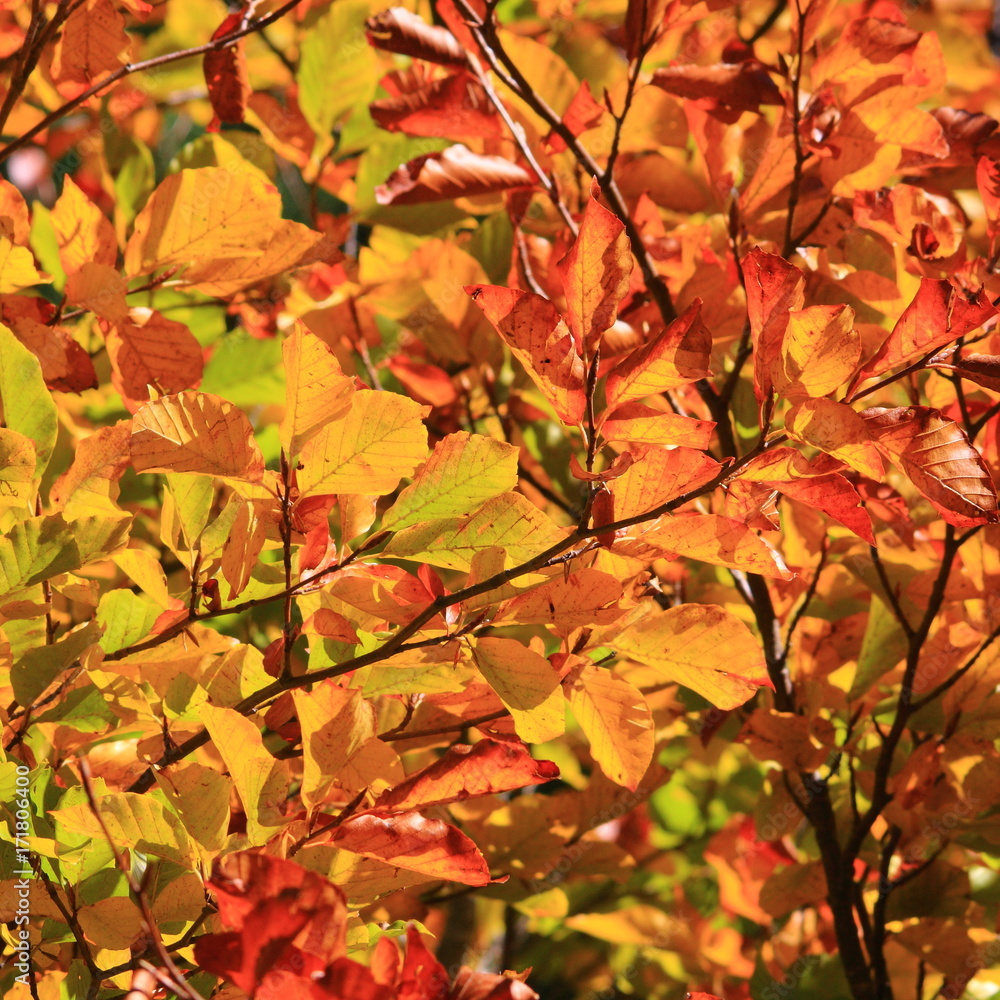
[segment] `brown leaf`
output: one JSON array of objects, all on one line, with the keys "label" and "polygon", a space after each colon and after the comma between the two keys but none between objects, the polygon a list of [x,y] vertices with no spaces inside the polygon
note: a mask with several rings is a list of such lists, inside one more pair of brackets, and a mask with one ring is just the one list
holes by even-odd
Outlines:
[{"label": "brown leaf", "polygon": [[718,64],[703,66],[693,64],[665,67],[655,71],[651,82],[672,95],[690,100],[699,101],[710,113],[724,121],[734,122],[743,111],[759,111],[760,105],[784,105],[784,99],[763,65],[754,58],[737,64]]},{"label": "brown leaf", "polygon": [[936,356],[928,362],[928,367],[950,371],[991,391],[1000,392],[1000,356],[994,355],[971,354],[960,357],[958,360],[952,361],[953,351],[946,351]]},{"label": "brown leaf", "polygon": [[892,408],[874,407],[861,413],[878,448],[904,472],[922,494],[930,500],[947,522],[959,528],[998,521],[998,502],[996,489],[982,457],[969,441],[961,427],[930,407],[913,406]]},{"label": "brown leaf", "polygon": [[16,338],[38,358],[44,380],[48,388],[60,391],[77,393],[98,387],[98,380],[91,358],[66,329],[58,326],[47,326],[27,317],[13,317],[11,323],[11,328]]},{"label": "brown leaf", "polygon": [[500,156],[475,154],[463,145],[455,145],[445,150],[418,157],[401,166],[381,185],[375,188],[378,203],[384,205],[416,204],[498,192],[513,188],[532,187],[536,181],[526,170]]},{"label": "brown leaf", "polygon": [[503,129],[502,121],[483,87],[472,74],[462,71],[443,78],[428,80],[411,69],[390,74],[381,81],[382,87],[390,93],[390,97],[374,101],[369,106],[370,115],[383,129],[412,135],[458,139],[499,136]]},{"label": "brown leaf", "polygon": [[374,804],[376,809],[408,811],[484,795],[490,795],[552,780],[560,775],[558,767],[550,761],[534,760],[522,743],[484,739],[472,746],[459,744],[451,746],[440,759],[413,774],[403,782],[382,793]]},{"label": "brown leaf", "polygon": [[392,7],[369,18],[365,25],[368,42],[376,48],[440,64],[466,65],[467,60],[466,53],[447,29],[429,25],[417,15],[401,7]]}]

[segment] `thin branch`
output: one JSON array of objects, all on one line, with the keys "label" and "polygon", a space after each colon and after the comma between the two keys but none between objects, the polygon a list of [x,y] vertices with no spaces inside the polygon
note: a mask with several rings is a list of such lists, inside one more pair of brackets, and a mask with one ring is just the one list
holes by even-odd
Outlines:
[{"label": "thin branch", "polygon": [[796,248],[793,230],[795,211],[799,200],[803,173],[803,167],[806,157],[800,133],[801,118],[800,99],[800,86],[804,60],[805,17],[800,0],[795,0],[797,23],[796,37],[797,43],[797,51],[795,65],[791,80],[792,87],[791,116],[795,159],[792,179],[790,183],[786,218],[784,243],[782,255],[787,258]]},{"label": "thin branch", "polygon": [[784,643],[786,660],[789,645],[800,622],[806,613],[812,600],[815,595],[819,580],[826,563],[828,552],[828,547],[824,536],[820,558],[816,568],[805,593],[802,601],[794,613],[787,629]]},{"label": "thin branch", "polygon": [[473,719],[463,720],[457,724],[395,734],[395,729],[379,735],[379,738],[386,742],[395,742],[441,735],[454,732],[460,732],[469,728],[473,728],[491,721],[506,717],[509,713],[507,709],[502,709]]},{"label": "thin branch", "polygon": [[876,546],[870,546],[870,553],[878,576],[891,608],[905,634],[909,638],[913,636],[914,630],[903,610],[896,592],[890,582],[879,552]]}]

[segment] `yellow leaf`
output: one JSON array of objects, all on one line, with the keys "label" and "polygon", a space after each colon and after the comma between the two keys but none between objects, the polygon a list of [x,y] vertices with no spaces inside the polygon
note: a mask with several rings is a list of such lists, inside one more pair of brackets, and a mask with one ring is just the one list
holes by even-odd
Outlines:
[{"label": "yellow leaf", "polygon": [[845,463],[863,475],[878,481],[884,475],[884,465],[863,418],[855,410],[843,403],[828,399],[820,398],[804,400],[792,406],[785,414],[785,430],[791,438],[820,449]]},{"label": "yellow leaf", "polygon": [[0,294],[9,294],[45,281],[49,277],[36,269],[32,252],[25,247],[17,246],[6,236],[1,236],[0,241]]},{"label": "yellow leaf", "polygon": [[245,414],[231,403],[211,394],[187,392],[150,401],[137,412],[132,421],[131,449],[132,463],[137,472],[199,473],[214,476],[260,481],[265,463],[253,436],[253,430]]},{"label": "yellow leaf", "polygon": [[604,773],[615,782],[634,791],[645,774],[653,756],[655,741],[652,714],[641,692],[609,670],[585,664],[566,686],[570,708],[589,742],[592,754]]},{"label": "yellow leaf", "polygon": [[254,724],[234,710],[202,704],[199,713],[219,754],[223,759],[235,785],[247,817],[247,835],[251,846],[264,844],[285,822],[281,807],[288,794],[289,775],[287,765],[273,757],[264,747],[260,732]]},{"label": "yellow leaf", "polygon": [[383,516],[382,525],[385,529],[399,530],[424,521],[452,517],[472,512],[485,501],[514,488],[517,483],[518,449],[512,445],[480,435],[456,432],[439,441],[430,457],[419,470],[412,484],[402,491],[394,504]]},{"label": "yellow leaf", "polygon": [[0,179],[0,232],[12,239],[15,244],[27,246],[30,235],[30,220],[26,203],[20,191],[10,182],[4,179]]},{"label": "yellow leaf", "polygon": [[646,904],[636,904],[607,913],[589,913],[579,914],[566,918],[565,924],[575,930],[613,944],[646,946],[672,950],[682,946],[684,952],[696,947],[685,924],[656,907]]},{"label": "yellow leaf", "polygon": [[8,428],[0,428],[0,511],[14,507],[31,509],[29,505],[34,495],[33,485],[35,470],[35,444],[29,437]]},{"label": "yellow leaf", "polygon": [[293,696],[297,715],[302,728],[303,756],[303,775],[300,795],[306,807],[310,808],[322,802],[334,779],[354,755],[376,734],[374,710],[358,689],[348,690],[331,681],[326,681],[315,687],[312,692],[294,691]]},{"label": "yellow leaf", "polygon": [[660,519],[641,534],[641,541],[678,555],[712,564],[787,580],[791,575],[778,555],[744,523],[721,515],[709,514],[690,514]]},{"label": "yellow leaf", "polygon": [[591,568],[583,568],[564,577],[561,573],[559,577],[512,599],[504,603],[498,613],[491,620],[496,623],[502,620],[524,624],[549,624],[554,626],[557,634],[564,635],[575,628],[609,624],[621,617],[626,612],[619,604],[623,596],[622,584],[613,576]]},{"label": "yellow leaf", "polygon": [[131,277],[174,265],[197,265],[205,259],[216,261],[221,258],[244,258],[260,254],[281,218],[281,201],[277,189],[265,183],[252,171],[225,167],[206,167],[182,170],[169,176],[157,187],[136,219],[133,232],[125,251],[125,273]]},{"label": "yellow leaf", "polygon": [[233,499],[239,505],[232,526],[224,541],[221,560],[222,573],[230,588],[228,600],[233,600],[244,590],[256,565],[267,536],[267,531],[264,511],[271,505]]},{"label": "yellow leaf", "polygon": [[353,493],[380,495],[391,492],[403,476],[410,475],[426,454],[427,433],[422,423],[423,407],[409,399],[391,392],[361,391],[352,396],[350,409],[346,415],[326,425],[303,446],[298,483],[302,495]]},{"label": "yellow leaf", "polygon": [[130,948],[137,938],[143,934],[141,910],[128,896],[114,896],[98,900],[96,903],[81,906],[77,913],[78,920],[86,938],[93,944],[100,948],[122,950]]},{"label": "yellow leaf", "polygon": [[700,694],[721,709],[733,709],[745,703],[761,686],[772,687],[760,643],[739,619],[719,606],[686,604],[660,612],[652,612],[616,639],[613,643],[619,652],[659,671],[668,680],[682,684]]},{"label": "yellow leaf", "polygon": [[72,275],[87,263],[91,263],[113,267],[116,263],[118,250],[113,225],[67,174],[64,180],[63,190],[50,214],[50,219],[57,239],[60,261],[67,276]]},{"label": "yellow leaf", "polygon": [[327,423],[342,416],[349,407],[355,391],[353,379],[344,375],[335,354],[324,341],[297,322],[294,330],[281,346],[286,375],[286,411],[280,425],[280,441],[288,457],[297,456],[305,443]]},{"label": "yellow leaf", "polygon": [[124,572],[150,597],[164,609],[170,606],[171,599],[167,585],[166,576],[160,561],[147,550],[138,548],[128,548],[113,556],[113,561]]},{"label": "yellow leaf", "polygon": [[788,398],[825,396],[839,388],[853,375],[860,360],[861,338],[854,326],[854,311],[848,306],[816,305],[789,313],[787,325],[781,346],[781,361],[774,366],[773,385],[779,395]]},{"label": "yellow leaf", "polygon": [[415,559],[446,568],[469,571],[476,554],[493,547],[500,547],[506,551],[509,564],[520,564],[565,539],[565,529],[557,527],[551,519],[520,494],[505,493],[486,502],[472,514],[418,525],[398,532],[388,543],[384,554]]},{"label": "yellow leaf", "polygon": [[248,245],[244,256],[229,255],[222,259],[201,258],[186,269],[178,279],[178,284],[214,297],[226,298],[244,289],[275,276],[320,260],[331,261],[337,251],[328,237],[294,221],[279,219],[270,222],[266,240],[257,248]]},{"label": "yellow leaf", "polygon": [[565,727],[565,706],[558,674],[546,658],[514,639],[488,637],[478,639],[473,646],[473,654],[479,670],[510,712],[518,736],[527,743],[543,743],[561,736]]}]

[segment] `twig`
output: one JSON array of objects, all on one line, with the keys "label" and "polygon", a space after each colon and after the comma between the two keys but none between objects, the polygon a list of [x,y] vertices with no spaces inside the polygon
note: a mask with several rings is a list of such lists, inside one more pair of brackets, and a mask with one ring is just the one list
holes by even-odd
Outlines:
[{"label": "twig", "polygon": [[805,16],[801,6],[801,0],[795,0],[797,19],[797,57],[791,79],[792,91],[792,103],[791,112],[795,160],[788,198],[784,242],[782,256],[787,257],[795,250],[796,245],[793,235],[794,217],[800,194],[805,158],[800,131],[801,120],[800,97],[800,85],[804,59]]}]

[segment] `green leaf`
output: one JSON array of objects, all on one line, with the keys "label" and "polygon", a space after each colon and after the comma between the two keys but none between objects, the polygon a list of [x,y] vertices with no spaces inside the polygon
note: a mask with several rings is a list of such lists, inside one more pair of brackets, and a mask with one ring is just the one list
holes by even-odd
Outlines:
[{"label": "green leaf", "polygon": [[855,674],[848,697],[853,700],[864,695],[878,679],[898,664],[907,654],[908,640],[893,612],[879,597],[872,595],[868,619]]},{"label": "green leaf", "polygon": [[417,474],[412,484],[404,489],[396,501],[383,517],[382,528],[397,530],[425,521],[452,517],[470,513],[487,500],[513,489],[517,482],[518,449],[512,445],[483,436],[457,432],[439,441],[430,457]]},{"label": "green leaf", "polygon": [[115,589],[103,595],[97,608],[96,621],[105,629],[100,644],[106,653],[112,653],[131,645],[149,634],[162,609],[157,604],[145,597],[124,589]]},{"label": "green leaf", "polygon": [[424,523],[398,532],[383,551],[387,555],[410,558],[446,568],[468,571],[476,554],[492,547],[499,547],[506,551],[508,565],[525,562],[566,538],[565,531],[554,524],[548,516],[521,494],[505,493],[485,502],[478,510],[466,516]]},{"label": "green leaf", "polygon": [[89,648],[100,640],[100,631],[96,622],[91,622],[49,645],[42,645],[28,650],[11,668],[11,684],[17,702],[21,705],[30,705],[62,672],[68,668]]},{"label": "green leaf", "polygon": [[3,406],[3,421],[5,426],[34,440],[36,453],[36,475],[40,475],[47,465],[57,438],[58,422],[56,407],[43,379],[40,365],[36,357],[22,345],[8,328],[0,323],[0,400]]}]

